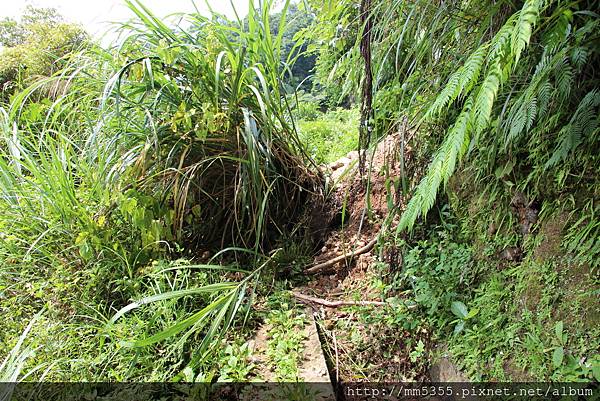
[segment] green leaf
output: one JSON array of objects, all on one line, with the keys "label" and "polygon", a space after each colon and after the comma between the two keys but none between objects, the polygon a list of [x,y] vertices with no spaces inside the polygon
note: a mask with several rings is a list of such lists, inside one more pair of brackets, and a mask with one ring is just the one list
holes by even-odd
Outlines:
[{"label": "green leaf", "polygon": [[468,315],[468,311],[467,307],[461,302],[459,301],[453,301],[451,305],[451,310],[453,314],[462,319],[466,319]]},{"label": "green leaf", "polygon": [[143,305],[159,301],[182,297],[192,295],[197,295],[205,293],[210,293],[234,289],[237,283],[226,282],[222,282],[194,288],[182,290],[171,291],[158,294],[144,298],[136,302],[134,302],[124,307],[120,310],[111,318],[110,323],[114,323],[122,316],[126,313]]},{"label": "green leaf", "polygon": [[559,347],[554,350],[552,359],[554,368],[557,368],[561,366],[563,361],[564,355],[564,349],[563,347]]},{"label": "green leaf", "polygon": [[471,309],[465,319],[470,319],[472,318],[478,314],[479,310],[478,308],[475,308]]},{"label": "green leaf", "polygon": [[462,320],[455,326],[454,333],[454,334],[458,334],[463,331],[465,325],[465,321],[463,320]]},{"label": "green leaf", "polygon": [[163,340],[179,333],[187,328],[207,319],[209,315],[218,310],[220,310],[223,305],[230,297],[225,296],[217,298],[217,300],[207,306],[203,309],[189,317],[158,333],[152,336],[135,342],[134,347],[142,347],[150,345]]},{"label": "green leaf", "polygon": [[555,328],[555,333],[556,337],[559,341],[560,344],[563,344],[563,323],[564,322],[560,321],[556,323]]},{"label": "green leaf", "polygon": [[593,376],[596,381],[600,381],[600,364],[597,364],[592,366],[592,372]]}]

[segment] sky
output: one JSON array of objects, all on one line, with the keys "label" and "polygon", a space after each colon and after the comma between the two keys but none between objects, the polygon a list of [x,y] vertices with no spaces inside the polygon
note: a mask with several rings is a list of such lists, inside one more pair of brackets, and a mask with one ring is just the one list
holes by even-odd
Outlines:
[{"label": "sky", "polygon": [[[5,17],[18,18],[27,5],[38,7],[50,7],[55,8],[70,22],[80,23],[93,36],[100,39],[110,26],[110,22],[126,21],[132,17],[132,13],[125,5],[123,0],[0,0],[0,20]],[[176,12],[196,12],[191,0],[143,0],[143,4],[159,17],[163,17]],[[235,16],[232,6],[233,3],[240,17],[247,15],[248,0],[207,0],[213,10],[219,13],[224,14],[231,18]],[[208,14],[208,9],[204,0],[195,0],[200,12]]]}]

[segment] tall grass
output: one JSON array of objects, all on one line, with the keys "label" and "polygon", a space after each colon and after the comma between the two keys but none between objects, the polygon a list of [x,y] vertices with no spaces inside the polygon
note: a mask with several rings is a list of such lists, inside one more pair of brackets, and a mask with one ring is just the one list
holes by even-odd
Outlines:
[{"label": "tall grass", "polygon": [[[274,36],[268,20],[273,1],[253,2],[245,20],[227,21],[221,16],[183,15],[181,27],[169,27],[139,1],[126,1],[136,19],[122,26],[122,37],[112,50],[84,49],[66,69],[16,95],[11,105],[0,109],[0,230],[3,237],[0,254],[3,265],[0,278],[17,277],[18,296],[29,305],[49,300],[56,315],[62,316],[78,303],[81,316],[70,316],[69,328],[90,321],[104,348],[119,344],[152,350],[169,340],[193,367],[205,362],[213,347],[238,320],[240,310],[248,311],[258,281],[279,246],[278,237],[290,230],[312,192],[320,191],[320,178],[307,167],[310,163],[300,143],[282,84],[281,48],[285,17]],[[217,255],[207,264],[178,267],[160,273],[160,285],[155,284],[152,260],[185,254],[190,259],[207,250]],[[38,291],[40,299],[27,297],[27,279],[42,287],[57,286],[49,292]],[[183,352],[185,340],[195,338],[201,343],[192,355]],[[54,292],[73,292],[78,283],[84,284],[78,289],[57,303]],[[191,277],[174,287],[171,275]],[[124,333],[121,323],[131,325]],[[50,94],[48,88],[63,88]]]},{"label": "tall grass", "polygon": [[271,34],[268,13],[272,4],[267,1],[251,7],[247,19],[226,25],[218,18],[208,18],[197,15],[184,17],[191,26],[185,30],[172,30],[139,2],[127,2],[139,21],[129,27],[130,33],[125,39],[119,53],[131,59],[109,82],[105,89],[103,103],[112,102],[117,121],[128,126],[132,150],[127,154],[127,166],[142,189],[149,192],[172,209],[171,223],[173,235],[187,244],[237,245],[258,250],[265,248],[266,235],[284,231],[284,226],[298,212],[306,193],[315,187],[313,176],[304,166],[295,129],[282,92],[280,59],[282,26],[277,36]]}]

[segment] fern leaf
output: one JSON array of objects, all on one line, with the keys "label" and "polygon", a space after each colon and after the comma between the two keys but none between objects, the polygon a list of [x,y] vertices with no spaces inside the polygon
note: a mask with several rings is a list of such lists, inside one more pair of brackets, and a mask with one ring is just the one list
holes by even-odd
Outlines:
[{"label": "fern leaf", "polygon": [[487,50],[487,46],[483,45],[478,48],[466,61],[464,65],[451,75],[446,85],[442,91],[437,97],[426,113],[426,118],[434,117],[440,114],[446,106],[448,106],[460,96],[466,96],[470,91],[479,78],[480,72],[484,63]]},{"label": "fern leaf", "polygon": [[421,215],[425,215],[431,208],[435,202],[439,188],[443,182],[445,186],[454,172],[458,160],[460,160],[468,148],[471,136],[469,123],[473,101],[470,97],[455,123],[450,129],[444,142],[436,154],[428,169],[427,175],[422,179],[402,216],[399,224],[397,230],[399,232],[405,229],[412,229],[417,218]]},{"label": "fern leaf", "polygon": [[548,80],[547,80],[541,84],[537,95],[538,99],[538,118],[541,119],[545,117],[547,113],[552,91],[552,86]]},{"label": "fern leaf", "polygon": [[[501,84],[507,80],[520,58],[522,52],[529,42],[533,27],[537,23],[542,0],[526,0],[521,11],[511,16],[490,42],[479,47],[475,53],[471,55],[465,64],[452,75],[443,91],[436,99],[425,115],[429,117],[439,114],[444,108],[459,96],[468,93],[473,90],[459,116],[449,130],[443,143],[430,165],[426,176],[422,179],[401,218],[397,232],[412,228],[419,215],[425,215],[434,204],[441,183],[447,184],[456,167],[457,163],[465,153],[472,137],[478,138],[490,123],[494,104]],[[529,96],[530,101],[523,110],[523,127],[527,124],[530,128],[537,111],[537,107],[533,96]],[[477,83],[484,63],[483,58],[484,52],[488,52],[485,58],[487,64],[486,73],[477,89],[472,89]]]},{"label": "fern leaf", "polygon": [[567,59],[565,58],[562,63],[561,63],[555,68],[555,72],[557,84],[557,88],[559,96],[563,100],[569,97],[569,96],[573,82],[573,70],[569,63]]},{"label": "fern leaf", "polygon": [[487,126],[490,120],[492,109],[500,84],[501,74],[502,74],[499,63],[496,63],[491,66],[490,70],[480,88],[477,95],[473,109],[472,121],[475,133],[478,133],[484,130]]},{"label": "fern leaf", "polygon": [[510,43],[512,36],[514,28],[515,21],[515,17],[513,14],[507,21],[503,26],[496,34],[492,40],[490,47],[490,51],[488,55],[488,59],[493,60],[500,58],[505,54],[510,47]]},{"label": "fern leaf", "polygon": [[515,62],[519,61],[522,52],[529,43],[533,27],[537,21],[541,4],[540,0],[527,0],[519,13],[519,17],[512,35],[511,42],[511,50],[514,56]]},{"label": "fern leaf", "polygon": [[451,75],[446,85],[442,91],[435,100],[434,102],[427,111],[425,115],[425,119],[429,119],[437,115],[441,114],[441,112],[447,105],[451,103],[453,95],[456,91],[460,82],[461,68],[458,71]]},{"label": "fern leaf", "polygon": [[598,111],[597,109],[600,104],[600,90],[594,89],[584,97],[578,106],[576,111],[568,124],[561,129],[559,133],[559,141],[552,155],[545,165],[545,168],[553,167],[561,161],[566,159],[583,141],[585,137],[591,136],[597,129],[599,124],[598,117]]},{"label": "fern leaf", "polygon": [[528,105],[527,112],[527,121],[526,130],[529,131],[533,125],[534,122],[537,114],[537,100],[534,96],[534,98],[532,98]]},{"label": "fern leaf", "polygon": [[465,95],[471,90],[474,84],[478,81],[480,72],[484,63],[487,50],[487,46],[484,45],[479,48],[468,58],[463,67],[459,82],[458,88],[456,90],[453,95],[455,100],[460,94]]},{"label": "fern leaf", "polygon": [[526,115],[526,101],[525,96],[523,96],[517,100],[510,110],[506,125],[507,129],[507,135],[505,139],[506,146],[519,136],[525,127]]},{"label": "fern leaf", "polygon": [[581,70],[584,65],[586,64],[588,56],[588,49],[583,47],[574,47],[571,53],[571,59],[572,63],[576,66],[577,69]]}]

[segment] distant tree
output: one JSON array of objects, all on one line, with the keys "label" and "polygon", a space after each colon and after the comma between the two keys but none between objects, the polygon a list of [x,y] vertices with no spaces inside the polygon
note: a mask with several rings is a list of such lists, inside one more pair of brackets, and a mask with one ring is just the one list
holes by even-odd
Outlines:
[{"label": "distant tree", "polygon": [[[312,89],[312,80],[310,77],[315,66],[316,56],[311,54],[306,53],[308,42],[303,43],[302,45],[294,49],[298,38],[302,33],[306,29],[312,25],[314,21],[314,15],[301,8],[295,3],[291,3],[287,9],[286,18],[286,25],[282,40],[282,62],[286,62],[293,51],[292,57],[298,56],[288,72],[286,84],[295,87],[301,84],[301,89],[308,90]],[[283,14],[280,12],[272,15],[270,23],[273,33],[277,35],[280,22]]]},{"label": "distant tree", "polygon": [[88,38],[82,27],[65,21],[63,17],[54,8],[36,8],[28,5],[20,21],[10,18],[0,19],[0,100],[6,101],[10,95],[17,88],[22,85],[27,84],[33,79],[40,76],[49,76],[64,66],[64,57],[78,47]]},{"label": "distant tree", "polygon": [[5,47],[13,47],[23,43],[25,37],[25,33],[23,27],[15,20],[11,18],[5,18],[0,21],[0,46]]}]

